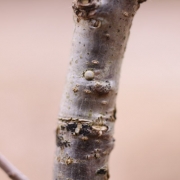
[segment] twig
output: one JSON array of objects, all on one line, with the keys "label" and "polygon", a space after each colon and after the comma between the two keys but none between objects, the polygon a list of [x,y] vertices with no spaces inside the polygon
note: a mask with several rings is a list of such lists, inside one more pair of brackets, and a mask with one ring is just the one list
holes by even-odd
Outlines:
[{"label": "twig", "polygon": [[13,180],[28,180],[26,176],[21,173],[23,172],[21,172],[10,162],[0,153],[0,169],[1,167],[3,171],[4,170],[7,175]]},{"label": "twig", "polygon": [[109,180],[109,171],[108,164],[109,156],[114,146],[114,140],[113,135],[116,116],[116,100],[119,84],[119,76],[122,62],[128,39],[133,18],[140,5],[144,0],[73,0],[73,4],[75,28],[71,52],[69,72],[67,76],[67,80],[62,99],[60,108],[58,125],[56,133],[56,142],[57,146],[54,170],[54,180],[66,179],[81,180]]}]

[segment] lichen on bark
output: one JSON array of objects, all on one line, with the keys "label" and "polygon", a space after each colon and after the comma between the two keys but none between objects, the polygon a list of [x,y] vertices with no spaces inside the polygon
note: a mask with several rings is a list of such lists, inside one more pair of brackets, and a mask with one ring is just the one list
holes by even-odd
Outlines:
[{"label": "lichen on bark", "polygon": [[72,6],[74,13],[75,29],[73,38],[70,64],[69,71],[60,109],[59,116],[58,125],[56,133],[56,142],[57,146],[56,150],[54,174],[54,180],[105,180],[109,179],[108,161],[111,150],[112,151],[114,144],[113,131],[114,133],[114,125],[116,118],[116,110],[115,106],[118,89],[120,69],[126,46],[133,18],[142,0],[74,0]]}]

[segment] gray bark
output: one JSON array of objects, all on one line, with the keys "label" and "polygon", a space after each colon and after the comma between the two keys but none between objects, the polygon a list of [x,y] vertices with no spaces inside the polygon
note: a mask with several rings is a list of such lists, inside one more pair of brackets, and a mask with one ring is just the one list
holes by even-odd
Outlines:
[{"label": "gray bark", "polygon": [[114,133],[114,125],[116,118],[116,109],[115,104],[118,91],[119,77],[121,65],[125,50],[133,18],[140,5],[144,0],[74,0],[73,4],[75,27],[73,39],[70,65],[65,88],[61,104],[59,115],[58,125],[56,133],[56,140],[57,146],[56,150],[54,174],[54,180],[105,180],[109,179],[108,161],[111,150],[112,151],[114,144],[113,131]]}]

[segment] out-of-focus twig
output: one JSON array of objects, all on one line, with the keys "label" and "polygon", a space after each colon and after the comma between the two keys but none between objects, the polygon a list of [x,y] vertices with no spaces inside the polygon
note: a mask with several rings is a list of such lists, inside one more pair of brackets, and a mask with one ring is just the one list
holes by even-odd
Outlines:
[{"label": "out-of-focus twig", "polygon": [[6,174],[13,180],[28,180],[28,178],[24,175],[10,162],[0,153],[0,168],[5,171]]}]

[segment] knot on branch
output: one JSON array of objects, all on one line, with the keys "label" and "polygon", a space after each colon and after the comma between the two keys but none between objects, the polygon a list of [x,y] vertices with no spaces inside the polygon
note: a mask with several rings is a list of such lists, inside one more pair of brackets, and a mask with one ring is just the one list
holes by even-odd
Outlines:
[{"label": "knot on branch", "polygon": [[99,6],[99,2],[96,0],[74,0],[73,3],[72,7],[74,11],[75,14],[80,18],[87,19],[91,19],[96,14],[96,10],[98,7]]},{"label": "knot on branch", "polygon": [[100,94],[108,94],[111,90],[111,85],[109,81],[102,81],[100,82],[96,82],[95,87],[94,86],[95,91],[99,93]]}]

